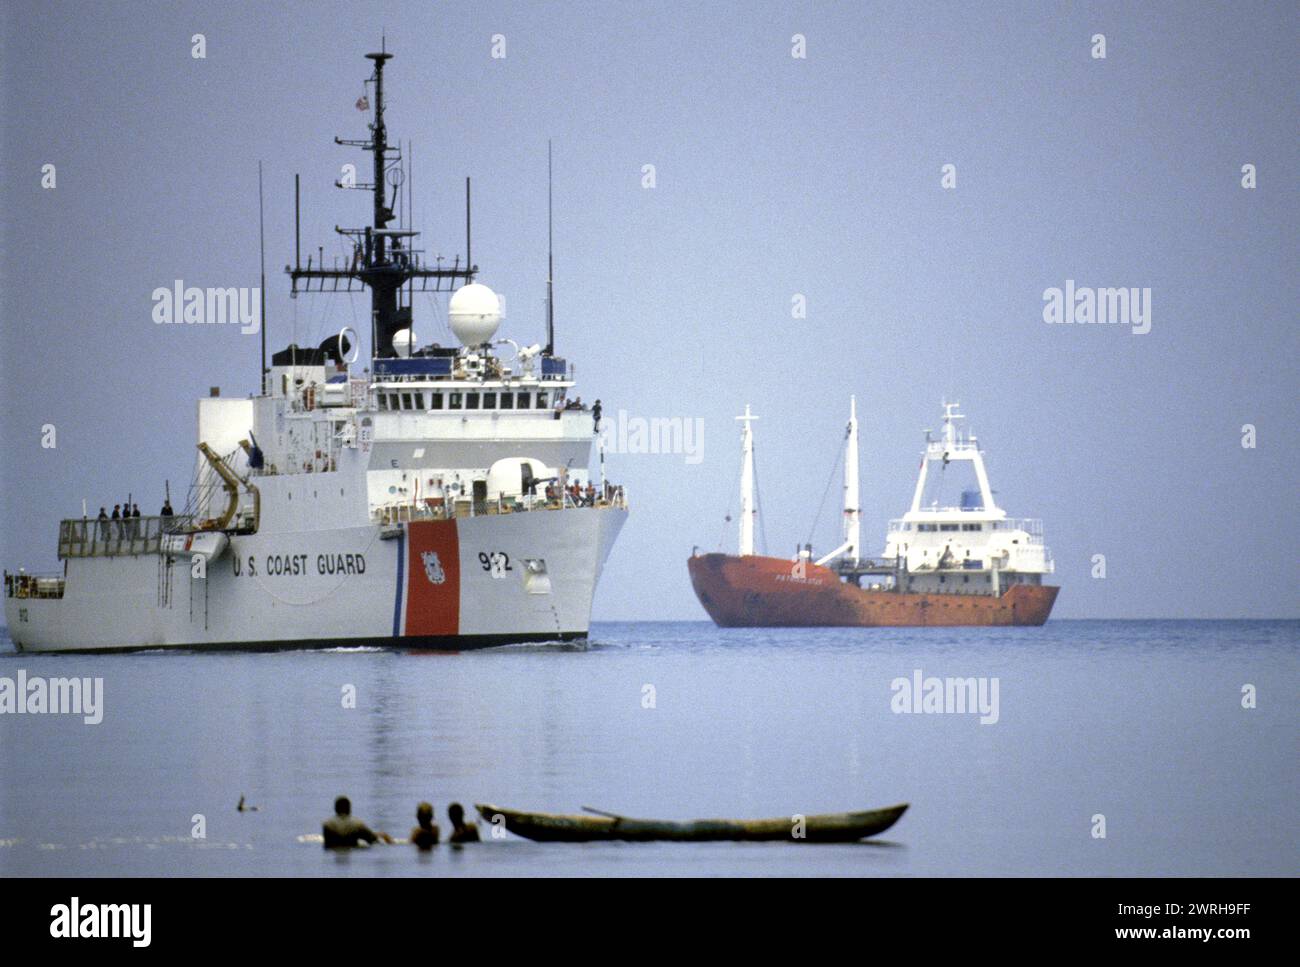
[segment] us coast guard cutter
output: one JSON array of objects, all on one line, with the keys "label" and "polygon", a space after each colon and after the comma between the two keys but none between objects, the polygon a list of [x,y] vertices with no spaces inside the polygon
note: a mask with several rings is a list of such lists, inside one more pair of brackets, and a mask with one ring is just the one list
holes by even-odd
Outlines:
[{"label": "us coast guard cutter", "polygon": [[[371,53],[373,110],[369,140],[337,142],[365,149],[373,159],[373,194],[373,224],[362,229],[337,229],[349,248],[343,264],[296,264],[288,269],[294,293],[371,291],[373,360],[360,376],[353,372],[355,332],[346,329],[314,349],[289,345],[264,366],[261,394],[245,399],[212,397],[199,401],[196,475],[182,514],[121,520],[62,520],[58,539],[59,575],[5,574],[5,615],[11,638],[22,651],[99,651],[156,648],[290,648],[370,645],[461,649],[514,642],[584,638],[600,571],[628,514],[623,489],[589,474],[593,412],[567,399],[574,385],[567,362],[555,354],[551,282],[548,271],[547,344],[522,347],[494,337],[501,319],[500,302],[467,259],[425,261],[414,230],[392,227],[405,173],[400,152],[386,141],[383,71],[391,53]],[[418,293],[451,293],[446,316],[459,347],[418,346],[411,305]]]}]

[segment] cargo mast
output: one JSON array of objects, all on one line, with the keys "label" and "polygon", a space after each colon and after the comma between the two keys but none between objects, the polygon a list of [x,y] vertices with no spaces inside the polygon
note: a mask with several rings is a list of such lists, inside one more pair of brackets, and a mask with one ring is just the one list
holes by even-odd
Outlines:
[{"label": "cargo mast", "polygon": [[856,416],[856,396],[851,396],[850,418],[847,424],[843,476],[843,531],[844,541],[840,546],[814,563],[824,565],[842,556],[846,562],[856,567],[861,561],[858,432],[858,424]]},{"label": "cargo mast", "polygon": [[742,438],[741,507],[740,512],[739,541],[738,554],[742,557],[754,555],[754,524],[756,515],[754,493],[754,475],[752,421],[759,418],[751,413],[748,403],[744,415],[734,418],[743,423]]},{"label": "cargo mast", "polygon": [[856,416],[856,397],[851,395],[851,408],[847,431],[844,471],[844,521],[845,555],[855,566],[860,561],[860,516],[858,450],[858,424]]}]

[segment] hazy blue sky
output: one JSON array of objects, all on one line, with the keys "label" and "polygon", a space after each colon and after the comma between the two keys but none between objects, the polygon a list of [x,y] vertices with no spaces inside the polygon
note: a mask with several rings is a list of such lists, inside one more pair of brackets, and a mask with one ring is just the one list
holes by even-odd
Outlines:
[{"label": "hazy blue sky", "polygon": [[[717,547],[739,475],[736,412],[754,405],[765,533],[772,553],[787,555],[806,537],[838,450],[850,392],[861,413],[864,531],[874,549],[910,499],[924,428],[937,426],[941,397],[959,398],[984,444],[998,497],[1013,515],[1043,517],[1063,587],[1057,617],[1297,616],[1297,603],[1297,120],[1298,9],[1293,3],[759,4],[76,4],[5,4],[3,40],[3,566],[53,567],[56,520],[137,493],[143,511],[156,512],[165,476],[183,488],[193,465],[195,399],[213,385],[234,396],[256,388],[259,342],[231,327],[155,327],[150,292],[179,278],[198,286],[257,285],[257,161],[266,165],[269,346],[287,343],[295,318],[282,268],[292,257],[292,177],[303,175],[305,249],[338,250],[332,226],[364,223],[367,197],[331,188],[342,164],[362,157],[331,138],[366,136],[356,101],[383,27],[391,50],[389,136],[414,142],[415,212],[431,252],[463,249],[463,177],[475,178],[474,253],[483,280],[508,297],[507,337],[540,340],[546,257],[546,139],[554,139],[558,349],[577,363],[583,399],[603,398],[606,413],[704,420],[703,462],[689,466],[682,455],[613,455],[611,474],[627,484],[634,510],[599,590],[595,618],[701,618],[684,566],[693,545]],[[1066,283],[1152,288],[1152,330],[1044,324],[1043,290]],[[299,298],[296,327],[303,343],[365,316],[365,298]],[[838,543],[833,503],[813,539],[824,550]],[[416,303],[419,336],[439,336],[429,304]],[[39,447],[43,423],[58,426],[58,449]],[[1107,555],[1107,580],[1089,577],[1095,553]],[[1257,165],[1258,187],[1243,189],[1241,165]],[[207,59],[191,58],[192,34],[205,34]],[[57,165],[57,189],[40,187],[45,163]],[[940,187],[942,165],[956,165],[957,188]],[[807,59],[791,57],[793,34],[807,36]],[[794,294],[807,297],[807,319],[790,317]],[[1257,427],[1257,448],[1242,449],[1244,423]],[[492,35],[506,36],[506,58],[491,58]],[[1106,59],[1090,56],[1095,33],[1106,35]],[[644,164],[656,165],[657,187],[642,188]]]}]

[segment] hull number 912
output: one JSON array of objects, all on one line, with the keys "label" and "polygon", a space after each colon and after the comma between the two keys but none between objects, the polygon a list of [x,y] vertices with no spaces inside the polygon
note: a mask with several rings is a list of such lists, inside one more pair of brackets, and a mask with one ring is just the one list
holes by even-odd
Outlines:
[{"label": "hull number 912", "polygon": [[493,579],[504,579],[508,573],[512,571],[510,560],[507,553],[502,551],[479,552],[478,557],[483,570],[489,573]]}]

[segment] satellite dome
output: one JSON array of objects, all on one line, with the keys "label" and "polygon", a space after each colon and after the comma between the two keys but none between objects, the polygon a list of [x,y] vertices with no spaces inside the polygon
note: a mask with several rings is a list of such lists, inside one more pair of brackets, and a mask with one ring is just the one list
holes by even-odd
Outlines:
[{"label": "satellite dome", "polygon": [[546,482],[554,479],[554,472],[539,459],[531,457],[509,457],[496,460],[489,469],[487,477],[487,491],[489,499],[498,497],[511,498],[527,495],[536,495],[539,484],[544,488]]},{"label": "satellite dome", "polygon": [[448,312],[450,325],[453,332],[464,346],[475,346],[488,342],[496,332],[502,317],[499,297],[487,286],[479,283],[469,283],[456,291],[450,298]]},{"label": "satellite dome", "polygon": [[416,336],[412,330],[408,328],[404,328],[393,333],[393,344],[394,350],[399,357],[404,358],[409,358],[416,345]]}]

